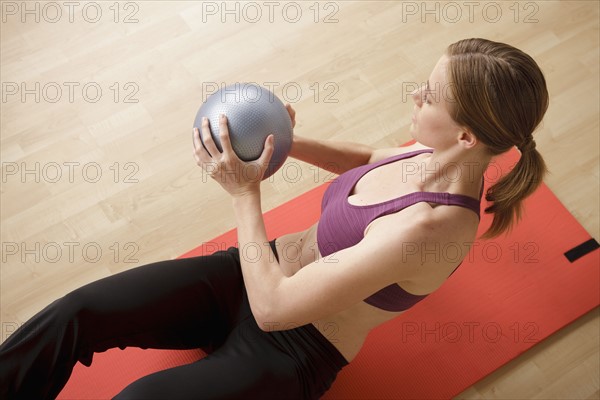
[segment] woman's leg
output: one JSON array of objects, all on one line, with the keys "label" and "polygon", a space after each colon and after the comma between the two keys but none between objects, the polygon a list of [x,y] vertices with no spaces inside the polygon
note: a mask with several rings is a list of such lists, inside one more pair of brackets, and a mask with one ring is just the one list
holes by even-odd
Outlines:
[{"label": "woman's leg", "polygon": [[132,383],[116,396],[114,400],[133,400],[141,399],[148,400],[171,399],[204,400],[215,399],[265,399],[300,399],[305,398],[301,389],[296,362],[284,349],[273,345],[265,332],[260,331],[253,317],[249,317],[235,328],[222,347],[206,357],[193,363],[157,372],[144,377]]},{"label": "woman's leg", "polygon": [[223,342],[229,331],[243,316],[239,314],[243,282],[238,264],[231,252],[218,252],[210,256],[159,262],[136,268],[105,278],[82,287],[55,301],[37,314],[14,333],[0,347],[0,398],[31,399],[55,398],[67,381],[76,362],[89,366],[94,352],[101,352],[114,347],[169,348],[174,349],[203,348],[209,352]]},{"label": "woman's leg", "polygon": [[311,399],[318,399],[330,388],[340,370],[348,364],[341,353],[311,324],[283,331],[264,332],[260,329],[251,313],[247,293],[244,287],[239,316],[244,316],[231,331],[222,346],[203,359],[193,363],[153,373],[132,383],[116,396],[117,400],[136,399]]}]

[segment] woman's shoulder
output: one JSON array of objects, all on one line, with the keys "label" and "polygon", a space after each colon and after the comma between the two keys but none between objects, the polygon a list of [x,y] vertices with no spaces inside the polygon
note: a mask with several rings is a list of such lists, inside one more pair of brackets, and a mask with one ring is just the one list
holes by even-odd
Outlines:
[{"label": "woman's shoulder", "polygon": [[381,246],[401,252],[393,255],[407,268],[413,272],[397,282],[404,289],[411,293],[418,294],[427,294],[432,292],[441,285],[463,260],[467,256],[471,246],[475,239],[477,223],[473,221],[469,213],[457,207],[438,207],[432,208],[426,203],[418,203],[399,213],[390,214],[380,218],[373,223],[368,233],[382,242]]},{"label": "woman's shoulder", "polygon": [[391,157],[419,150],[430,149],[429,147],[425,146],[418,142],[416,142],[408,146],[385,148],[377,149],[373,151],[368,163],[371,164],[385,159]]},{"label": "woman's shoulder", "polygon": [[[479,221],[473,212],[462,207],[432,207],[428,202],[419,202],[399,212],[382,216],[372,222],[365,231],[365,236],[369,235],[378,236],[381,241],[388,242],[391,247],[400,247],[413,246],[415,251],[426,250],[422,257],[436,259],[435,255],[430,252],[431,248],[442,253],[436,255],[440,258],[445,252],[452,250],[457,246],[461,247],[468,246],[475,241]],[[468,249],[449,262],[456,265],[467,253]]]}]

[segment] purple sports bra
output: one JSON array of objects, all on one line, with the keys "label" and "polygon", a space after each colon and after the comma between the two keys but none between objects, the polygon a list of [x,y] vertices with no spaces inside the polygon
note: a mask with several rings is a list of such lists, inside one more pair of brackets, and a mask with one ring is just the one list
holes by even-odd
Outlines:
[{"label": "purple sports bra", "polygon": [[[448,193],[422,192],[416,192],[404,195],[398,198],[376,204],[361,206],[353,205],[348,202],[348,198],[354,187],[363,175],[380,166],[428,152],[432,153],[431,149],[424,149],[390,157],[375,163],[363,165],[348,171],[337,177],[329,186],[323,196],[320,221],[317,227],[317,240],[320,254],[324,257],[338,251],[352,246],[360,242],[364,236],[364,231],[371,222],[379,217],[397,212],[418,202],[427,202],[466,207],[480,216],[480,200],[468,196]],[[363,300],[368,304],[387,311],[403,311],[424,299],[428,295],[416,295],[406,292],[397,284],[391,284]]]}]

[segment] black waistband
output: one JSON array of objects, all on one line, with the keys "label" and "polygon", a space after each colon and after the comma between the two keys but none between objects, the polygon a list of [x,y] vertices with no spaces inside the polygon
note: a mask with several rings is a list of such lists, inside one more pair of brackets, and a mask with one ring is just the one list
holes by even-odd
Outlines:
[{"label": "black waistband", "polygon": [[275,243],[276,242],[276,238],[275,238],[269,242],[269,243],[277,261],[278,263],[279,261],[278,253],[277,251]]}]

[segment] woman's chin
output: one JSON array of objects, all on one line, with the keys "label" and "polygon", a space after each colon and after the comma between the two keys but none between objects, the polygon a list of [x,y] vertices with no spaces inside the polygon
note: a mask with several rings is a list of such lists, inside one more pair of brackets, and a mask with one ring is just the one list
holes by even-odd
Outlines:
[{"label": "woman's chin", "polygon": [[409,131],[412,137],[416,139],[415,136],[417,130],[416,126],[414,122],[410,122],[412,123],[409,126]]}]

